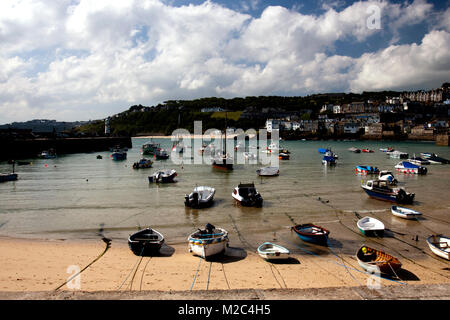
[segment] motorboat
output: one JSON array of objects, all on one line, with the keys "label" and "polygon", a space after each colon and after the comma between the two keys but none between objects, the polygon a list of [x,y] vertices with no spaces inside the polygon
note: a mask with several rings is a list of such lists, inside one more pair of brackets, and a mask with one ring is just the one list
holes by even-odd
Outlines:
[{"label": "motorboat", "polygon": [[423,165],[427,165],[431,164],[429,160],[419,157],[418,157],[414,155],[414,156],[408,159],[408,161],[414,164],[419,166]]},{"label": "motorboat", "polygon": [[240,183],[234,190],[232,194],[232,196],[237,202],[238,203],[243,206],[248,206],[261,207],[263,203],[263,199],[260,194],[256,189],[253,183],[244,184]]},{"label": "motorboat", "polygon": [[189,195],[187,193],[185,196],[185,206],[195,208],[207,207],[211,205],[212,204],[215,193],[215,188],[207,186],[196,186],[193,190]]},{"label": "motorboat", "polygon": [[300,239],[304,241],[322,245],[327,244],[330,231],[320,226],[315,225],[310,223],[301,224],[291,227],[291,231],[292,229]]},{"label": "motorboat", "polygon": [[278,176],[279,174],[279,167],[272,167],[268,166],[270,167],[263,167],[257,170],[256,171],[259,176]]},{"label": "motorboat", "polygon": [[269,242],[266,242],[262,244],[257,248],[257,251],[261,258],[265,259],[266,260],[273,260],[288,259],[289,257],[290,251],[286,248],[280,245]]},{"label": "motorboat", "polygon": [[248,152],[244,152],[243,154],[245,159],[248,160],[257,160],[257,155],[254,153]]},{"label": "motorboat", "polygon": [[166,150],[162,148],[157,148],[155,152],[155,159],[160,160],[164,160],[169,158],[169,156]]},{"label": "motorboat", "polygon": [[410,204],[413,202],[415,194],[407,192],[402,188],[390,188],[390,187],[387,181],[379,180],[368,180],[366,183],[361,185],[362,189],[371,197],[382,200],[390,201],[400,203]]},{"label": "motorboat", "polygon": [[406,161],[402,161],[395,165],[396,170],[399,172],[406,174],[426,174],[427,172],[427,168],[425,167],[419,166],[410,162]]},{"label": "motorboat", "polygon": [[395,216],[405,219],[410,219],[408,220],[415,219],[419,216],[422,215],[421,213],[412,209],[402,207],[394,205],[392,206],[391,207],[391,213]]},{"label": "motorboat", "polygon": [[325,155],[322,159],[322,164],[327,165],[335,165],[336,163],[336,159],[334,157]]},{"label": "motorboat", "polygon": [[281,160],[289,160],[290,158],[290,154],[288,153],[283,152],[279,152],[278,157]]},{"label": "motorboat", "polygon": [[356,153],[361,153],[361,149],[355,148],[356,147],[352,147],[348,149],[350,151]]},{"label": "motorboat", "polygon": [[53,159],[57,157],[56,153],[54,149],[50,149],[47,151],[42,151],[38,156],[39,158],[44,159]]},{"label": "motorboat", "polygon": [[127,160],[127,152],[120,150],[116,150],[111,154],[111,158],[115,161]]},{"label": "motorboat", "polygon": [[364,217],[357,221],[357,226],[361,233],[366,236],[383,236],[385,228],[384,224],[380,221],[374,218],[370,217]]},{"label": "motorboat", "polygon": [[133,169],[138,169],[151,168],[153,163],[153,161],[149,159],[145,158],[141,158],[138,162],[133,163]]},{"label": "motorboat", "polygon": [[431,163],[429,164],[446,164],[450,163],[450,161],[444,158],[436,156],[438,155],[434,153],[421,153],[422,157],[423,157]]},{"label": "motorboat", "polygon": [[408,153],[403,152],[395,150],[395,151],[390,152],[386,152],[389,154],[390,158],[405,159],[407,159],[409,155],[408,154]]},{"label": "motorboat", "polygon": [[376,167],[370,166],[358,165],[355,169],[356,173],[369,174],[377,174],[381,171]]},{"label": "motorboat", "polygon": [[191,234],[190,234],[188,238],[189,248],[189,252],[194,255],[199,256],[205,259],[221,254],[225,252],[229,242],[228,233],[225,229],[221,228],[216,228],[213,224],[207,223],[204,229],[199,229]]},{"label": "motorboat", "polygon": [[382,152],[389,153],[395,151],[395,149],[393,148],[389,148],[389,147],[387,148],[380,148],[379,150]]},{"label": "motorboat", "polygon": [[391,171],[383,170],[379,172],[378,180],[385,181],[386,181],[388,185],[393,186],[397,184],[399,182],[395,178]]},{"label": "motorboat", "polygon": [[169,183],[174,182],[174,178],[177,176],[177,172],[173,169],[169,169],[165,170],[160,170],[155,172],[150,176],[148,178],[150,183]]},{"label": "motorboat", "polygon": [[142,145],[142,149],[141,153],[144,155],[154,155],[157,149],[160,148],[160,144],[152,141],[149,141]]},{"label": "motorboat", "polygon": [[356,256],[358,263],[364,270],[370,273],[379,275],[383,274],[390,275],[395,275],[397,271],[401,268],[402,264],[397,258],[380,250],[364,245],[357,250]]},{"label": "motorboat", "polygon": [[212,158],[212,166],[215,168],[225,170],[233,170],[233,158],[231,157],[227,154],[223,152],[219,152],[216,156]]},{"label": "motorboat", "polygon": [[365,148],[361,150],[363,153],[373,153],[374,151],[374,150],[367,148]]},{"label": "motorboat", "polygon": [[158,252],[164,242],[164,236],[159,232],[151,228],[146,228],[135,233],[129,236],[128,243],[129,247],[134,254],[140,256],[149,256],[153,255]]}]

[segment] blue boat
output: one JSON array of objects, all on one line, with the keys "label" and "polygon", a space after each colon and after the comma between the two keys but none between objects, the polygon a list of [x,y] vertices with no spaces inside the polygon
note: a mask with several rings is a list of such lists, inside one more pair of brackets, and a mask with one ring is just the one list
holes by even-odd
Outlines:
[{"label": "blue boat", "polygon": [[403,188],[390,188],[387,181],[379,180],[368,180],[365,184],[361,185],[362,189],[371,197],[381,200],[395,202],[399,203],[412,204],[415,194],[406,192]]},{"label": "blue boat", "polygon": [[336,163],[336,161],[334,157],[330,156],[324,156],[322,160],[322,163],[326,165],[335,165]]},{"label": "blue boat", "polygon": [[322,245],[327,244],[328,240],[328,236],[330,232],[326,229],[322,227],[309,223],[305,224],[300,224],[290,228],[293,230],[301,240],[308,242]]},{"label": "blue boat", "polygon": [[123,151],[116,151],[111,154],[111,158],[116,161],[119,161],[127,159],[127,153]]},{"label": "blue boat", "polygon": [[18,174],[16,173],[11,173],[7,174],[0,174],[0,182],[13,181],[17,180],[18,176]]},{"label": "blue boat", "polygon": [[318,152],[322,154],[324,154],[329,151],[332,151],[330,149],[318,148]]},{"label": "blue boat", "polygon": [[377,174],[379,173],[379,169],[376,167],[368,166],[358,165],[355,170],[357,173],[370,174]]},{"label": "blue boat", "polygon": [[426,174],[427,172],[427,168],[422,166],[417,165],[407,161],[401,161],[394,167],[398,170],[397,171],[407,174],[405,173],[423,174]]}]

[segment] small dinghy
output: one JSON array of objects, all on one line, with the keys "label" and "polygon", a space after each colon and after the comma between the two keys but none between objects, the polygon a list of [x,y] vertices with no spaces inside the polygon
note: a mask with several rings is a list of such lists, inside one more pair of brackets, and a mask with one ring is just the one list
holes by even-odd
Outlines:
[{"label": "small dinghy", "polygon": [[142,256],[146,256],[154,254],[158,252],[164,242],[164,236],[159,232],[151,228],[147,228],[137,232],[134,234],[129,236],[128,241],[129,247],[135,255]]},{"label": "small dinghy", "polygon": [[431,235],[426,240],[429,247],[433,253],[445,259],[450,260],[450,238],[446,237],[442,235]]},{"label": "small dinghy", "polygon": [[279,174],[279,167],[264,167],[257,170],[256,171],[259,176],[278,176]]},{"label": "small dinghy", "polygon": [[401,207],[394,205],[391,207],[391,211],[393,215],[401,218],[408,219],[414,219],[417,217],[421,215],[421,213],[417,211],[407,208]]},{"label": "small dinghy", "polygon": [[356,257],[359,264],[363,269],[370,273],[384,274],[389,275],[395,275],[396,271],[400,269],[402,265],[398,259],[391,255],[376,249],[364,245],[356,252]]},{"label": "small dinghy", "polygon": [[217,228],[211,224],[207,223],[204,230],[199,229],[191,234],[188,239],[189,245],[189,251],[193,254],[201,257],[205,259],[209,257],[215,256],[224,252],[225,251],[229,241],[228,237],[228,233],[225,229]]},{"label": "small dinghy", "polygon": [[232,196],[236,201],[238,203],[243,206],[246,206],[261,207],[263,203],[263,199],[260,194],[256,189],[253,183],[244,184],[240,183],[234,190],[232,194]]},{"label": "small dinghy", "polygon": [[362,152],[365,153],[373,153],[374,151],[374,150],[367,148],[362,149]]},{"label": "small dinghy", "polygon": [[177,176],[177,172],[173,169],[168,169],[170,170],[164,170],[158,171],[154,173],[150,176],[148,178],[150,183],[154,183],[152,182],[159,183],[169,183],[174,182],[174,178]]},{"label": "small dinghy", "polygon": [[364,217],[357,222],[357,225],[362,234],[366,236],[383,236],[385,227],[384,224],[380,221],[374,218],[370,217]]},{"label": "small dinghy", "polygon": [[279,152],[278,158],[281,160],[289,160],[290,158],[290,154],[288,153],[283,152]]},{"label": "small dinghy", "polygon": [[361,153],[361,149],[355,148],[356,147],[352,147],[348,149],[350,151],[356,153]]},{"label": "small dinghy", "polygon": [[414,164],[408,161],[400,161],[395,167],[397,171],[406,174],[426,174],[427,172],[427,168],[425,167]]},{"label": "small dinghy", "polygon": [[215,188],[207,186],[198,186],[193,189],[193,192],[188,195],[186,193],[185,198],[185,206],[195,208],[201,208],[210,206],[212,204],[215,193]]},{"label": "small dinghy", "polygon": [[289,250],[279,245],[268,242],[265,242],[258,247],[257,251],[260,256],[264,259],[268,260],[283,259],[288,259],[290,254]]},{"label": "small dinghy", "polygon": [[328,238],[330,231],[322,227],[309,223],[305,224],[300,224],[290,228],[293,230],[301,240],[308,242],[319,244],[327,244]]},{"label": "small dinghy", "polygon": [[152,167],[153,161],[149,159],[143,158],[137,162],[133,163],[133,169],[141,169],[150,168]]}]

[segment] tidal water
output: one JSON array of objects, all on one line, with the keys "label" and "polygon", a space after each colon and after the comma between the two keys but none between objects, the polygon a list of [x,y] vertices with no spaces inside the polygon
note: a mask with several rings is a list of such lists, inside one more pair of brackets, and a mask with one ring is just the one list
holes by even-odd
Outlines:
[{"label": "tidal water", "polygon": [[[168,243],[184,243],[189,234],[209,222],[230,232],[230,243],[254,249],[261,241],[286,240],[293,224],[312,222],[323,226],[331,231],[330,237],[343,245],[347,241],[356,241],[356,236],[343,228],[341,223],[357,231],[355,222],[358,216],[368,215],[382,219],[388,227],[399,232],[424,235],[433,232],[448,234],[450,230],[450,165],[428,165],[428,174],[421,176],[395,173],[394,165],[401,160],[391,158],[378,150],[383,147],[393,147],[397,150],[418,155],[422,152],[433,152],[442,157],[450,159],[450,148],[437,146],[429,142],[335,141],[281,141],[280,144],[291,152],[291,160],[280,160],[280,176],[261,178],[255,172],[261,165],[236,164],[230,173],[215,169],[208,165],[176,165],[170,159],[154,161],[153,168],[136,170],[132,169],[132,164],[139,160],[142,144],[150,140],[145,138],[134,138],[126,161],[112,161],[109,152],[83,153],[59,156],[55,159],[31,159],[32,165],[15,167],[20,179],[14,182],[0,183],[0,236],[45,239],[96,239],[102,227],[105,236],[125,242],[129,234],[141,228],[149,226],[163,233]],[[414,205],[407,206],[424,213],[422,222],[401,220],[389,214],[391,203],[369,198],[360,186],[361,181],[371,178],[355,174],[354,169],[357,164],[375,166],[379,168],[393,171],[401,187],[416,194]],[[262,208],[244,208],[235,205],[230,193],[240,183],[253,182],[265,201]],[[210,208],[196,210],[184,208],[184,195],[191,192],[196,185],[206,185],[216,188],[215,204]],[[175,169],[178,173],[176,183],[159,185],[148,183],[148,177],[158,168]],[[332,149],[339,157],[337,165],[331,168],[321,164],[322,155],[316,150],[320,147]],[[374,149],[374,153],[355,154],[347,150],[351,147]],[[171,139],[152,139],[169,150],[172,145]],[[11,172],[12,166],[3,161],[0,165],[0,172]],[[104,159],[96,159],[97,155],[102,155]]]}]

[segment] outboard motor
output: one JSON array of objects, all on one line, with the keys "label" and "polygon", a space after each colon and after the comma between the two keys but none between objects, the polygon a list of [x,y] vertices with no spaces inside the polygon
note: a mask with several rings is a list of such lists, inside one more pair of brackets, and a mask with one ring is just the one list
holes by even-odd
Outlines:
[{"label": "outboard motor", "polygon": [[193,198],[192,203],[196,205],[199,205],[199,194],[196,192],[195,191],[192,195]]},{"label": "outboard motor", "polygon": [[189,200],[189,195],[185,194],[185,206],[189,206],[190,205]]}]

